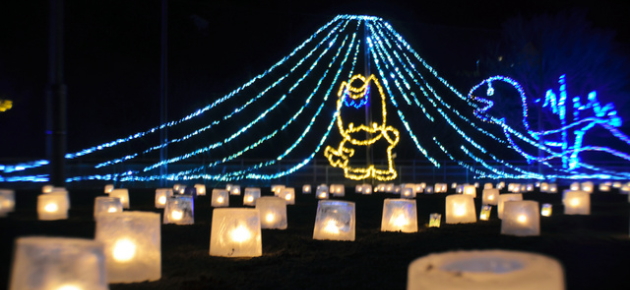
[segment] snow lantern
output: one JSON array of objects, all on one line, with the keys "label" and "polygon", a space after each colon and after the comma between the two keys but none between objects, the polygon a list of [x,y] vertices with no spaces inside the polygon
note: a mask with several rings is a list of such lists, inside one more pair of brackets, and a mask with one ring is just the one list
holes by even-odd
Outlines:
[{"label": "snow lantern", "polygon": [[504,202],[509,201],[518,201],[523,200],[523,198],[522,193],[508,193],[506,194],[500,194],[498,198],[497,206],[497,210],[498,218],[501,219],[503,218],[504,204]]},{"label": "snow lantern", "polygon": [[476,187],[474,185],[466,184],[463,188],[463,194],[467,195],[471,195],[474,199],[476,196]]},{"label": "snow lantern", "polygon": [[313,235],[313,239],[320,240],[330,240],[351,241],[355,241],[355,227],[356,223],[355,216],[355,203],[353,202],[334,200],[320,200],[318,204],[314,229]]},{"label": "snow lantern", "polygon": [[173,190],[170,188],[157,188],[155,194],[155,207],[158,208],[165,208],[167,200],[170,196],[173,196]]},{"label": "snow lantern", "polygon": [[232,185],[230,190],[229,191],[230,195],[241,195],[241,189],[240,185],[233,184],[235,185]]},{"label": "snow lantern", "polygon": [[212,192],[211,206],[214,207],[228,207],[229,205],[229,193],[227,190],[223,189],[213,189]]},{"label": "snow lantern", "polygon": [[580,185],[580,189],[578,190],[585,191],[591,193],[593,193],[594,189],[594,183],[589,181],[585,182],[582,182]]},{"label": "snow lantern", "polygon": [[287,204],[294,205],[295,203],[295,191],[293,187],[284,187],[278,196],[284,199]]},{"label": "snow lantern", "polygon": [[254,187],[246,187],[244,192],[243,201],[243,205],[252,206],[256,205],[256,200],[261,197],[261,192],[260,188]]},{"label": "snow lantern", "polygon": [[207,187],[203,184],[195,184],[194,187],[196,190],[196,195],[201,196],[205,196],[207,191],[206,188]]},{"label": "snow lantern", "polygon": [[438,193],[446,193],[447,191],[447,184],[445,183],[436,183],[434,187],[432,192],[428,192],[431,193],[433,192]]},{"label": "snow lantern", "polygon": [[68,205],[67,198],[60,194],[44,193],[46,194],[40,194],[37,199],[37,204],[38,220],[60,220],[68,218]]},{"label": "snow lantern", "polygon": [[329,197],[329,193],[328,188],[329,187],[324,184],[320,185],[319,185],[316,190],[316,198],[319,199],[328,199]]},{"label": "snow lantern", "polygon": [[367,184],[367,183],[362,185],[362,194],[367,195],[371,195],[373,192],[373,188],[371,184]]},{"label": "snow lantern", "polygon": [[527,200],[522,200],[520,201],[510,201],[504,202],[503,218],[501,222],[501,234],[519,236],[540,236],[540,221],[539,204],[537,201]]},{"label": "snow lantern", "polygon": [[386,198],[384,200],[381,227],[381,231],[400,231],[406,233],[413,233],[418,231],[416,201],[402,198],[400,199],[394,199]]},{"label": "snow lantern", "polygon": [[611,188],[610,184],[606,183],[601,183],[600,185],[599,183],[598,190],[601,192],[608,192],[612,189]]},{"label": "snow lantern", "polygon": [[14,190],[6,189],[0,189],[0,217],[6,217],[9,212],[13,212],[15,207],[15,194]]},{"label": "snow lantern", "polygon": [[345,189],[343,184],[331,184],[330,187],[330,194],[337,197],[341,197],[345,196]]},{"label": "snow lantern", "polygon": [[279,197],[271,196],[264,196],[266,197],[261,197],[256,200],[256,209],[258,209],[260,213],[260,221],[262,229],[278,229],[283,230],[287,228],[287,204],[285,200]]},{"label": "snow lantern", "polygon": [[490,188],[492,189],[483,189],[482,194],[482,204],[491,205],[497,205],[499,194],[500,196],[499,190],[494,188]]},{"label": "snow lantern", "polygon": [[580,189],[581,186],[579,182],[572,182],[570,185],[569,189],[573,191],[581,190]]},{"label": "snow lantern", "polygon": [[105,247],[105,254],[108,283],[130,283],[148,281],[155,281],[161,279],[161,226],[159,213],[134,211],[121,212],[123,213],[102,214],[97,216],[95,240],[102,242]]},{"label": "snow lantern", "polygon": [[104,186],[104,193],[106,194],[108,194],[114,189],[114,185],[112,184],[108,184]]},{"label": "snow lantern", "polygon": [[271,191],[275,194],[273,195],[278,196],[282,190],[285,186],[286,185],[278,184],[275,184],[271,185]]},{"label": "snow lantern", "polygon": [[304,184],[302,187],[302,194],[310,194],[312,191],[312,186],[309,184]]},{"label": "snow lantern", "polygon": [[493,189],[494,187],[492,183],[485,183],[483,189]]},{"label": "snow lantern", "polygon": [[118,188],[120,189],[115,189],[110,192],[109,196],[112,197],[116,197],[120,198],[122,204],[124,209],[128,209],[130,208],[130,204],[129,195],[128,189],[124,188]]},{"label": "snow lantern", "polygon": [[426,186],[424,190],[424,193],[427,194],[433,194],[434,192],[434,190],[433,186],[429,186],[431,185],[427,186]]},{"label": "snow lantern", "polygon": [[189,225],[194,224],[194,199],[192,195],[178,195],[168,197],[164,212],[163,221],[164,224]]},{"label": "snow lantern", "polygon": [[445,220],[447,224],[468,223],[473,223],[477,221],[474,199],[471,195],[456,194],[446,196],[446,208],[445,210],[446,216]]},{"label": "snow lantern", "polygon": [[100,196],[95,198],[94,203],[94,211],[93,213],[95,218],[100,214],[118,213],[123,211],[122,203],[119,198],[116,197]]},{"label": "snow lantern", "polygon": [[551,216],[552,212],[552,204],[546,203],[545,202],[542,206],[541,211],[541,216],[543,216],[547,217]]},{"label": "snow lantern", "polygon": [[213,210],[209,254],[212,256],[235,257],[256,257],[262,255],[261,224],[259,209],[241,208],[217,208]]},{"label": "snow lantern", "polygon": [[570,215],[590,215],[590,195],[587,191],[574,190],[566,191],[563,199],[564,209],[564,213]]},{"label": "snow lantern", "polygon": [[415,191],[413,187],[403,187],[402,186],[400,196],[401,194],[401,198],[409,198],[409,199],[417,197],[416,196]]}]

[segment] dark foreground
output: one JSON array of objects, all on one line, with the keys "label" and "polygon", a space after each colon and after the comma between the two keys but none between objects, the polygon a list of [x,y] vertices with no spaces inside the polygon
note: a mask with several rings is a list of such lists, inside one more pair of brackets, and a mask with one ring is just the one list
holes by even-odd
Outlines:
[{"label": "dark foreground", "polygon": [[[126,289],[406,289],[407,266],[414,259],[432,253],[463,249],[506,249],[541,253],[558,259],[564,266],[567,289],[630,289],[630,265],[629,206],[626,195],[620,195],[616,189],[609,193],[594,193],[591,197],[591,216],[564,216],[560,194],[526,193],[524,199],[553,204],[553,216],[541,218],[541,235],[537,237],[519,237],[500,235],[500,223],[494,207],[490,220],[469,224],[446,225],[442,219],[442,228],[427,228],[429,214],[433,212],[444,213],[444,194],[422,195],[417,197],[419,232],[411,234],[380,232],[383,199],[397,197],[391,194],[355,195],[352,188],[346,188],[346,196],[338,199],[356,202],[357,219],[356,242],[322,241],[312,239],[317,202],[314,195],[298,195],[296,204],[288,206],[288,230],[262,230],[263,256],[255,258],[226,258],[209,256],[210,229],[212,210],[208,196],[197,197],[195,201],[195,224],[188,226],[162,225],[162,279],[155,282],[110,285],[111,290]],[[0,218],[0,288],[6,287],[10,273],[14,238],[22,236],[36,235],[93,238],[95,227],[92,214],[94,197],[100,195],[101,190],[70,190],[72,206],[67,221],[38,221],[35,211],[37,191],[16,191],[16,211],[7,218]],[[131,210],[162,212],[154,208],[154,189],[130,189]],[[241,207],[242,196],[231,196],[230,207]],[[272,195],[269,188],[262,188],[262,195]],[[480,206],[480,198],[476,198],[478,211]]]}]

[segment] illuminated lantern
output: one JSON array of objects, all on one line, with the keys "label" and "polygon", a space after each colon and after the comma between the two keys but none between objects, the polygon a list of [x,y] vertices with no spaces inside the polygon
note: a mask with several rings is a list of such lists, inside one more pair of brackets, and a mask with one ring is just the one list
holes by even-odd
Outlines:
[{"label": "illuminated lantern", "polygon": [[186,187],[184,185],[176,183],[176,184],[173,185],[173,189],[174,193],[179,193],[184,191],[182,190]]},{"label": "illuminated lantern", "polygon": [[229,205],[229,193],[227,190],[223,189],[213,189],[212,192],[211,206],[214,207],[228,207]]},{"label": "illuminated lantern", "polygon": [[520,184],[516,183],[509,183],[507,188],[508,192],[519,192],[520,190]]},{"label": "illuminated lantern", "polygon": [[262,255],[261,224],[259,209],[237,208],[218,208],[213,211],[209,253],[211,256],[234,257],[257,257]]},{"label": "illuminated lantern", "polygon": [[313,239],[320,240],[330,240],[351,241],[355,241],[355,227],[356,223],[355,216],[355,203],[351,202],[334,200],[320,200],[318,204],[314,229],[313,235]]},{"label": "illuminated lantern", "polygon": [[65,203],[63,206],[67,209],[69,210],[70,208],[70,200],[68,191],[64,188],[60,187],[55,187],[49,192],[44,194],[51,195],[57,195],[61,196]]},{"label": "illuminated lantern", "polygon": [[245,187],[245,191],[243,199],[243,205],[252,206],[256,205],[256,200],[261,197],[261,192],[260,188],[251,187],[247,187],[246,189]]},{"label": "illuminated lantern", "polygon": [[408,187],[402,187],[401,190],[401,197],[404,198],[414,198],[416,197],[415,193],[414,188]]},{"label": "illuminated lantern", "polygon": [[170,188],[158,188],[157,190],[156,188],[155,199],[155,207],[158,208],[165,208],[167,200],[170,196],[173,196],[173,190]]},{"label": "illuminated lantern", "polygon": [[435,227],[439,228],[441,223],[441,214],[439,213],[431,213],[429,219],[429,227]]},{"label": "illuminated lantern", "polygon": [[451,188],[457,188],[458,184],[454,182],[454,183],[451,184]]},{"label": "illuminated lantern", "polygon": [[226,190],[229,192],[227,193],[231,192],[232,188],[233,185],[231,183],[227,183],[225,189]]},{"label": "illuminated lantern", "polygon": [[35,290],[105,290],[109,289],[108,285],[103,244],[93,240],[74,238],[48,237],[33,236],[18,238],[15,242],[14,258],[11,270],[11,281],[9,285],[10,290],[30,289]]},{"label": "illuminated lantern", "polygon": [[541,182],[543,183],[540,183],[540,192],[549,192],[549,184],[545,182]]},{"label": "illuminated lantern", "polygon": [[328,187],[326,185],[322,184],[323,185],[319,185],[316,190],[316,195],[317,199],[328,199],[329,197]]},{"label": "illuminated lantern", "polygon": [[546,203],[542,205],[541,212],[541,216],[543,216],[547,217],[551,216],[552,212],[552,204]]},{"label": "illuminated lantern", "polygon": [[97,216],[95,240],[102,242],[105,248],[105,254],[108,283],[130,283],[147,281],[155,281],[161,279],[161,232],[160,213],[129,211],[120,213],[102,214]]},{"label": "illuminated lantern", "polygon": [[565,195],[563,199],[564,209],[564,213],[568,215],[590,215],[590,193],[583,191],[578,191],[580,190],[574,191],[570,190],[565,192]]},{"label": "illuminated lantern", "polygon": [[589,182],[584,182],[580,184],[580,189],[578,190],[585,191],[591,193],[593,193],[594,189],[594,185],[593,182],[587,181]]},{"label": "illuminated lantern", "polygon": [[128,189],[115,189],[111,191],[109,195],[111,197],[116,197],[120,198],[122,204],[124,209],[128,209],[130,208],[130,204],[129,195]]},{"label": "illuminated lantern", "polygon": [[384,199],[381,227],[381,231],[400,231],[404,233],[413,233],[418,231],[416,201],[407,199]]},{"label": "illuminated lantern", "polygon": [[398,185],[396,185],[395,184],[393,193],[398,194],[400,194],[402,189],[402,186]]},{"label": "illuminated lantern", "polygon": [[492,189],[483,189],[482,194],[482,204],[491,205],[497,205],[498,199],[498,198],[500,194],[498,189],[490,188]]},{"label": "illuminated lantern", "polygon": [[497,208],[498,218],[501,219],[503,218],[504,207],[504,203],[507,201],[519,201],[523,200],[522,194],[520,193],[511,193],[507,194],[500,194],[498,197]]},{"label": "illuminated lantern", "polygon": [[108,184],[104,186],[104,193],[106,194],[108,194],[114,189],[114,185],[112,184]]},{"label": "illuminated lantern", "polygon": [[373,189],[371,184],[363,184],[362,187],[362,194],[367,195],[373,194],[372,193]]},{"label": "illuminated lantern", "polygon": [[414,189],[416,194],[421,193],[425,192],[424,191],[425,186],[426,188],[426,183],[417,183],[419,184],[415,184]]},{"label": "illuminated lantern", "polygon": [[488,205],[482,205],[482,206],[480,214],[479,219],[485,221],[489,220],[492,208],[492,206]]},{"label": "illuminated lantern", "polygon": [[619,189],[621,194],[628,194],[630,191],[630,186],[627,184],[621,185]]},{"label": "illuminated lantern", "polygon": [[474,185],[470,185],[468,184],[463,186],[463,191],[462,193],[466,195],[471,195],[473,198],[476,197],[476,187]]},{"label": "illuminated lantern", "polygon": [[377,191],[380,192],[385,192],[387,185],[383,183],[379,183],[381,184],[377,184],[375,192]]},{"label": "illuminated lantern", "polygon": [[438,193],[446,193],[447,191],[447,184],[445,183],[436,183],[434,188],[433,192]]},{"label": "illuminated lantern", "polygon": [[166,206],[164,211],[163,222],[165,224],[188,225],[194,224],[194,200],[192,195],[177,195],[168,198]]},{"label": "illuminated lantern", "polygon": [[456,193],[461,194],[463,193],[464,185],[458,185],[456,188]]},{"label": "illuminated lantern", "polygon": [[496,188],[500,190],[504,188],[505,186],[505,182],[502,181],[498,183],[496,187]]},{"label": "illuminated lantern", "polygon": [[95,198],[94,205],[94,218],[96,218],[98,214],[103,214],[118,213],[123,211],[122,203],[119,198],[113,197],[100,196]]},{"label": "illuminated lantern", "polygon": [[359,184],[355,186],[355,193],[362,193],[363,189],[363,184]]},{"label": "illuminated lantern", "polygon": [[407,278],[407,290],[443,289],[488,290],[516,289],[521,290],[565,290],[564,277],[564,272],[561,264],[555,259],[540,254],[505,250],[474,250],[472,251],[455,251],[440,253],[434,253],[414,260],[409,264]]},{"label": "illuminated lantern", "polygon": [[287,205],[285,200],[279,197],[271,196],[267,196],[261,197],[256,201],[256,208],[260,213],[260,221],[262,229],[278,229],[283,230],[287,228],[288,221],[287,220]]},{"label": "illuminated lantern", "polygon": [[47,193],[52,192],[52,191],[54,188],[54,186],[52,185],[46,185],[42,187],[42,193]]},{"label": "illuminated lantern", "polygon": [[385,189],[384,191],[388,193],[394,193],[395,189],[395,184],[393,183],[388,183],[385,185]]},{"label": "illuminated lantern", "polygon": [[599,185],[598,190],[601,192],[609,192],[611,187],[610,186],[610,185],[606,183],[603,183]]},{"label": "illuminated lantern", "polygon": [[548,193],[557,193],[557,184],[553,183],[551,184],[549,184],[549,188]]},{"label": "illuminated lantern", "polygon": [[578,182],[574,182],[570,184],[570,190],[575,191],[580,190],[580,183]]},{"label": "illuminated lantern", "polygon": [[310,194],[312,190],[312,186],[310,184],[306,184],[304,185],[303,185],[302,189],[302,193],[305,194]]},{"label": "illuminated lantern", "polygon": [[473,223],[477,221],[474,199],[471,195],[454,194],[446,196],[446,208],[445,212],[446,216],[445,221],[447,224],[468,223]]},{"label": "illuminated lantern", "polygon": [[286,204],[294,205],[295,203],[295,191],[293,187],[284,187],[279,196],[281,198],[285,200]]},{"label": "illuminated lantern", "polygon": [[13,212],[15,207],[15,194],[14,190],[6,189],[0,189],[0,217],[6,217],[9,212]]},{"label": "illuminated lantern", "polygon": [[479,188],[479,182],[475,182],[474,184],[475,188]]},{"label": "illuminated lantern", "polygon": [[539,205],[537,201],[525,200],[519,201],[508,201],[504,203],[504,207],[503,218],[501,224],[501,234],[519,236],[540,236],[540,222]]},{"label": "illuminated lantern", "polygon": [[195,184],[194,187],[196,190],[196,195],[201,196],[205,196],[206,194],[206,186],[203,184]]},{"label": "illuminated lantern", "polygon": [[275,194],[273,195],[278,196],[282,190],[285,186],[286,185],[277,184],[273,184],[275,185],[271,185],[271,191]]},{"label": "illuminated lantern", "polygon": [[240,185],[232,185],[230,191],[229,190],[231,196],[232,195],[241,195],[241,189]]},{"label": "illuminated lantern", "polygon": [[425,186],[424,193],[427,194],[433,194],[434,190],[433,186],[427,186],[426,188]]},{"label": "illuminated lantern", "polygon": [[47,194],[40,194],[38,197],[37,204],[38,220],[58,220],[67,219],[68,217],[67,199],[63,195],[46,193]]},{"label": "illuminated lantern", "polygon": [[345,188],[343,184],[331,184],[330,187],[330,194],[331,194],[336,197],[341,197],[345,196]]},{"label": "illuminated lantern", "polygon": [[533,192],[535,188],[534,184],[528,183],[530,184],[526,184],[525,187],[525,191],[529,192]]},{"label": "illuminated lantern", "polygon": [[483,189],[492,189],[494,188],[492,183],[485,183]]},{"label": "illuminated lantern", "polygon": [[622,183],[620,182],[613,182],[612,187],[615,188],[620,188],[622,187]]}]

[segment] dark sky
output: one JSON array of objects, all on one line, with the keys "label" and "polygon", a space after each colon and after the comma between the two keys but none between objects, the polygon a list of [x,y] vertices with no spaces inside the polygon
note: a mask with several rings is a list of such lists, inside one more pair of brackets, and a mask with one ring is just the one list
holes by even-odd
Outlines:
[{"label": "dark sky", "polygon": [[[497,31],[505,20],[518,14],[529,15],[546,12],[553,13],[570,8],[585,8],[594,27],[617,30],[617,41],[630,45],[630,10],[624,1],[602,0],[576,6],[570,1],[401,1],[303,1],[177,0],[169,4],[169,86],[169,119],[177,119],[227,93],[268,68],[337,14],[368,14],[382,17],[388,21],[412,43],[418,51],[430,54],[425,58],[438,60],[467,48],[468,43],[427,43],[416,34],[418,27],[432,26],[474,31]],[[101,1],[67,0],[65,10],[65,81],[68,87],[68,150],[72,152],[141,131],[159,124],[160,14],[160,0],[135,1],[125,0]],[[48,66],[48,1],[1,1],[0,6],[0,97],[5,96],[14,100],[14,109],[0,115],[0,158],[44,158],[44,105]],[[436,69],[451,67],[447,64],[431,63]]]}]

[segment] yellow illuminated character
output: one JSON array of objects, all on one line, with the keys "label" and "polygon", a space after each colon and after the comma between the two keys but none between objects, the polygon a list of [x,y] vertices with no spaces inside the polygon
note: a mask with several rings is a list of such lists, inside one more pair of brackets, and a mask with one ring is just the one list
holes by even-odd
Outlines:
[{"label": "yellow illuminated character", "polygon": [[6,100],[0,99],[0,112],[4,112],[12,108],[13,104],[14,103],[10,100]]},{"label": "yellow illuminated character", "polygon": [[[392,151],[399,141],[399,131],[391,126],[387,126],[386,121],[387,113],[384,92],[376,77],[372,74],[367,78],[362,75],[355,75],[347,82],[343,82],[338,92],[337,108],[336,115],[339,132],[343,138],[336,149],[330,146],[326,147],[324,154],[332,166],[342,168],[346,178],[356,180],[374,178],[381,181],[392,180],[398,176],[394,168]],[[352,122],[344,123],[341,114],[343,107],[353,106],[357,108],[371,104],[369,99],[370,82],[377,87],[380,104],[376,103],[373,105],[381,105],[381,116],[375,116],[380,122],[373,122],[369,124],[356,124]],[[372,164],[358,167],[357,163],[362,164],[361,160],[351,162],[352,157],[360,150],[366,151],[367,147],[378,142],[387,142],[386,155],[388,164],[386,169],[377,168]]]}]

